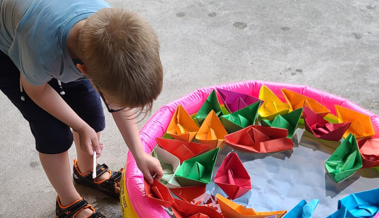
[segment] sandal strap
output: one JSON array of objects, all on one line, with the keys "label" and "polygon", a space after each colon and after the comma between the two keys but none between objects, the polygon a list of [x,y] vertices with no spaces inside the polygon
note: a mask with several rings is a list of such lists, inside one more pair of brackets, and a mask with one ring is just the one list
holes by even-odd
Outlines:
[{"label": "sandal strap", "polygon": [[61,218],[72,217],[73,215],[74,214],[84,207],[88,205],[88,202],[84,199],[83,198],[77,202],[67,208],[61,208],[58,202],[59,200],[59,198],[57,198],[56,207],[56,213],[58,218]]},{"label": "sandal strap", "polygon": [[110,178],[110,180],[113,180],[111,181],[116,182],[120,180],[122,175],[123,174],[119,171],[115,172],[112,172],[112,174]]},{"label": "sandal strap", "polygon": [[[96,176],[97,174],[96,178],[100,176],[106,172],[107,172],[109,168],[106,164],[102,163],[104,164],[99,165],[101,164],[97,164],[96,169]],[[92,174],[92,170],[91,173]],[[92,175],[90,176],[92,177]]]},{"label": "sandal strap", "polygon": [[103,190],[104,192],[108,192],[115,193],[115,183],[116,183],[120,180],[122,175],[121,172],[117,171],[118,172],[112,172],[111,170],[111,175],[109,179],[106,180],[99,184],[98,187],[99,190]]},{"label": "sandal strap", "polygon": [[91,214],[88,218],[106,218],[103,214],[99,213],[95,213]]}]

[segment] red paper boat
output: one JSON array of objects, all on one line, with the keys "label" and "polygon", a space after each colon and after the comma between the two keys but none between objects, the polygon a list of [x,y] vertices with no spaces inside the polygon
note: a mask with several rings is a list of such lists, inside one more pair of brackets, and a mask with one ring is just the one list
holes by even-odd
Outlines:
[{"label": "red paper boat", "polygon": [[150,185],[146,180],[144,180],[145,190],[146,196],[147,196],[155,201],[159,204],[167,208],[173,204],[174,202],[174,200],[168,188],[162,184],[157,180],[154,179],[153,184]]},{"label": "red paper boat", "polygon": [[344,123],[336,123],[334,124],[327,121],[320,115],[316,113],[307,107],[303,107],[303,112],[305,125],[305,129],[316,137],[324,140],[335,141],[339,141],[342,137],[351,124],[350,122]]},{"label": "red paper boat", "polygon": [[235,199],[241,196],[247,192],[252,188],[250,176],[243,165],[240,159],[236,153],[232,152],[225,158],[220,167],[214,179],[214,181],[231,199]]},{"label": "red paper boat", "polygon": [[181,163],[186,160],[196,156],[210,150],[210,145],[206,144],[202,144],[191,142],[179,140],[175,140],[162,138],[156,138],[158,145],[177,157],[178,157]]},{"label": "red paper boat", "polygon": [[286,129],[270,127],[263,126],[251,125],[251,126],[225,136],[226,143],[230,146],[236,149],[248,152],[261,153],[277,152],[292,149],[294,145],[291,139],[287,138],[288,130]]},{"label": "red paper boat", "polygon": [[204,206],[200,206],[194,205],[178,199],[175,199],[175,201],[172,205],[172,209],[174,213],[174,215],[178,218],[192,218],[196,217],[205,218],[224,218],[224,216],[216,211],[216,210],[210,207]]},{"label": "red paper boat", "polygon": [[196,186],[186,187],[171,189],[169,190],[173,193],[178,197],[184,201],[189,202],[196,201],[193,203],[197,204],[196,203],[203,201],[203,200],[205,196],[206,189],[206,185],[202,185],[200,186]]},{"label": "red paper boat", "polygon": [[363,168],[378,167],[379,165],[379,138],[374,138],[370,139],[362,139],[357,141],[360,153],[361,153],[363,164]]},{"label": "red paper boat", "polygon": [[195,214],[187,218],[209,218],[209,216],[205,214],[200,213],[196,213],[198,214]]}]

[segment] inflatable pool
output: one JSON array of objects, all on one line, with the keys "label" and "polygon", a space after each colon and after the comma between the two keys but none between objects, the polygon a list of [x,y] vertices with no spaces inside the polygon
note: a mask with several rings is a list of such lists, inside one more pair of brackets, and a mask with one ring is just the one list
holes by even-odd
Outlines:
[{"label": "inflatable pool", "polygon": [[[338,96],[306,86],[260,81],[246,81],[243,82],[221,85],[199,89],[175,101],[163,106],[154,114],[140,131],[141,138],[144,148],[147,153],[151,152],[157,144],[156,138],[164,135],[172,117],[178,105],[182,105],[189,114],[195,114],[200,108],[211,92],[216,88],[228,90],[247,94],[258,98],[260,90],[263,85],[267,87],[285,103],[285,99],[282,93],[282,88],[292,91],[311,98],[323,105],[330,110],[330,114],[337,115],[335,104],[369,116],[374,132],[374,138],[379,138],[379,116],[378,116],[348,100]],[[122,180],[121,195],[121,205],[124,217],[142,217],[167,218],[171,217],[166,210],[157,203],[146,197],[144,187],[144,181],[142,173],[139,170],[131,153],[129,152]],[[367,190],[371,186],[374,188],[378,186],[379,178],[374,175],[375,181],[371,181],[371,184],[365,187],[366,180],[350,185],[361,178],[356,178],[347,185],[341,186],[333,186],[334,189],[341,189],[337,192],[344,196],[354,192]],[[324,190],[313,190],[312,188],[298,187],[307,190],[311,190],[309,195],[320,192],[329,199],[337,196],[337,194],[328,194],[330,184],[326,182],[320,186]],[[294,139],[299,142],[303,140],[302,142],[308,144],[308,150],[318,150],[312,146],[312,137],[305,137]],[[255,155],[254,159],[260,159],[262,167],[266,164],[281,164],[269,158],[261,158]],[[317,196],[309,196],[308,199],[311,200]],[[330,207],[337,209],[337,203]],[[272,193],[272,196],[279,195],[281,193]],[[364,175],[361,179],[367,179]],[[264,194],[270,191],[265,190]],[[271,199],[274,203],[276,199]],[[247,206],[250,202],[245,202]],[[285,208],[289,211],[291,208]],[[269,161],[265,163],[265,159]],[[326,178],[321,179],[326,181]],[[253,184],[254,189],[254,182],[252,178]],[[264,181],[264,174],[262,178]]]}]

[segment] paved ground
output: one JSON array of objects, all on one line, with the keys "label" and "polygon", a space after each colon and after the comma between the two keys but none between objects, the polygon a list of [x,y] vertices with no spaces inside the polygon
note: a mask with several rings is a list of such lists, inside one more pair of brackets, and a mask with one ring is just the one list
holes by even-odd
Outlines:
[{"label": "paved ground", "polygon": [[[262,0],[216,0],[210,1],[196,0],[192,1],[184,0],[144,0],[140,1],[122,0],[110,0],[111,4],[116,7],[122,7],[141,13],[155,28],[161,41],[161,59],[163,63],[165,75],[163,92],[155,104],[154,111],[164,104],[174,100],[198,88],[219,84],[255,79],[306,85],[344,97],[379,115],[379,97],[378,93],[379,73],[379,3],[374,0],[350,0],[340,1],[320,0],[316,1],[306,0],[289,1],[279,0],[268,1]],[[0,217],[54,217],[56,195],[43,172],[28,125],[6,97],[0,93],[0,163],[3,168],[0,172],[2,184],[0,188]],[[105,148],[99,162],[106,162],[112,169],[119,169],[125,165],[127,150],[111,118],[107,113],[107,127],[102,137]],[[110,217],[121,217],[120,207],[117,201],[111,200],[104,195],[86,188],[78,187],[83,196]],[[72,148],[70,155],[75,158],[75,152]]]}]

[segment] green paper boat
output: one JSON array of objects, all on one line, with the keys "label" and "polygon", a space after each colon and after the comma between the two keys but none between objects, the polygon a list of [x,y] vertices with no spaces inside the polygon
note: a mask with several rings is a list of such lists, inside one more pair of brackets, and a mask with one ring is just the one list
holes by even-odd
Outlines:
[{"label": "green paper boat", "polygon": [[209,95],[204,103],[198,112],[195,117],[195,119],[199,124],[200,125],[202,124],[209,112],[213,110],[219,118],[223,113],[217,97],[215,90],[213,90]]},{"label": "green paper boat", "polygon": [[273,127],[286,129],[288,130],[288,134],[287,138],[292,138],[297,128],[303,109],[304,108],[300,108],[296,110],[295,110],[290,113],[283,115],[279,115],[272,120],[272,121],[264,119],[262,119],[262,125],[264,126],[268,126]]},{"label": "green paper boat", "polygon": [[180,167],[176,172],[175,176],[177,180],[181,186],[194,186],[207,184],[210,182],[218,153],[220,149],[217,148],[210,151],[192,158],[184,161]]},{"label": "green paper boat", "polygon": [[258,110],[260,106],[261,102],[259,101],[242,109],[235,112],[231,114],[221,116],[220,118],[221,122],[227,131],[228,133],[232,133],[247,127],[254,124],[258,114]]},{"label": "green paper boat", "polygon": [[355,136],[350,133],[347,137],[340,145],[326,162],[325,165],[326,169],[330,175],[333,180],[338,183],[349,177],[355,173],[359,169],[363,166],[361,157],[360,153],[358,149],[357,142]]}]

